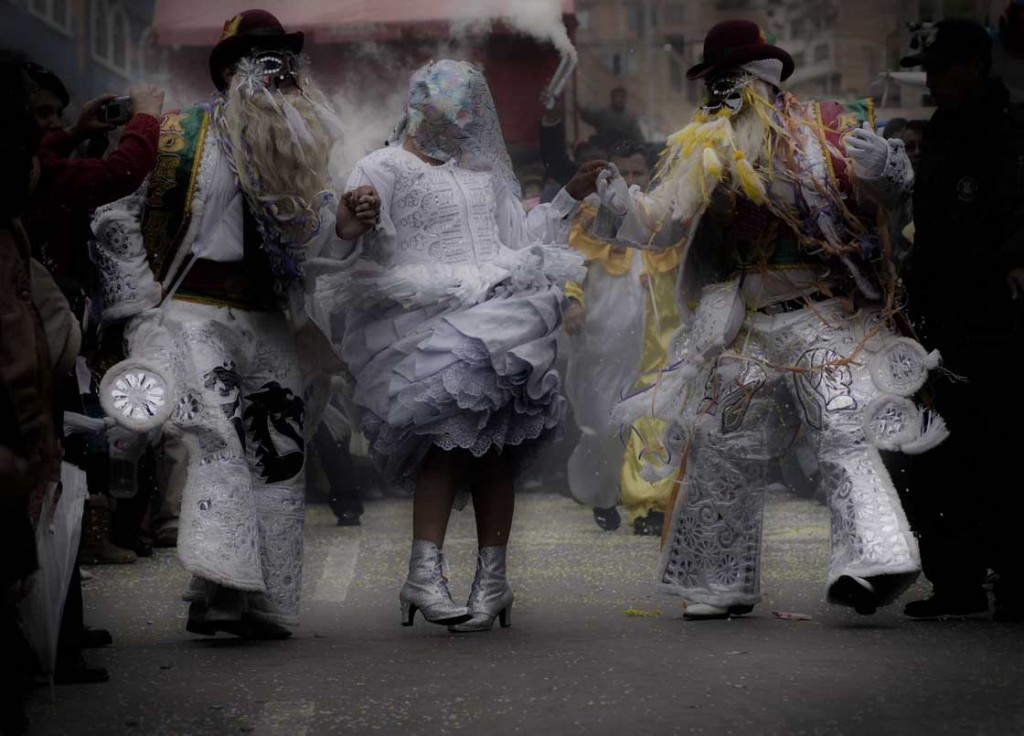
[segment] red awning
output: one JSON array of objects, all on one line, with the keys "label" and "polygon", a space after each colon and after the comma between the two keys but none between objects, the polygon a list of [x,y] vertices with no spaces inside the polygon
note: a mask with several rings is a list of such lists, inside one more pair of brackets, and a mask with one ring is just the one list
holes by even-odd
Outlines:
[{"label": "red awning", "polygon": [[[288,31],[301,30],[311,35],[311,41],[352,40],[363,38],[386,38],[397,28],[416,25],[424,30],[429,27],[446,27],[453,22],[482,19],[475,0],[264,0],[258,3],[248,0],[157,0],[154,22],[158,43],[164,46],[213,46],[219,38],[224,22],[237,13],[257,5],[277,16]],[[517,6],[517,0],[490,0],[495,9],[490,18],[495,19],[515,14],[503,11]],[[575,0],[560,0],[563,14],[571,15],[574,11]]]}]

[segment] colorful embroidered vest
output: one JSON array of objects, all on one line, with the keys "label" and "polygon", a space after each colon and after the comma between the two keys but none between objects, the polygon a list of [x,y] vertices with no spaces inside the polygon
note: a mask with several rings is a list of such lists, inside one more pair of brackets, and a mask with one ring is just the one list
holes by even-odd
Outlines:
[{"label": "colorful embroidered vest", "polygon": [[156,163],[150,177],[148,192],[142,215],[142,233],[151,268],[158,282],[164,282],[190,224],[199,171],[208,134],[211,117],[209,110],[200,105],[168,113],[162,118]]}]

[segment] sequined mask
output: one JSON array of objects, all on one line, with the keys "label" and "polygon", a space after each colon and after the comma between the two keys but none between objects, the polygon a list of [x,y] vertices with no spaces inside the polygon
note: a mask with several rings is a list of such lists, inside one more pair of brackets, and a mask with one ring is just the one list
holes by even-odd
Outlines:
[{"label": "sequined mask", "polygon": [[743,71],[733,70],[716,76],[706,84],[707,98],[701,108],[701,112],[708,117],[715,117],[720,115],[733,116],[740,112],[743,106],[743,90],[755,82],[755,77]]},{"label": "sequined mask", "polygon": [[254,74],[268,89],[272,88],[281,91],[291,88],[301,91],[301,86],[299,82],[299,61],[296,55],[285,51],[272,50],[259,52],[252,57],[253,70]]}]

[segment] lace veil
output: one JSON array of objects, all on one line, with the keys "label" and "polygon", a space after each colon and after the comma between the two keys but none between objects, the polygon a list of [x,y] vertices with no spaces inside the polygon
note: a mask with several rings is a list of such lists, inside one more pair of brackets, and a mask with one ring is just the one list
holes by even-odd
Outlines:
[{"label": "lace veil", "polygon": [[443,161],[454,160],[463,168],[491,171],[505,182],[513,196],[520,197],[521,190],[508,153],[492,95],[481,70],[467,61],[442,60],[428,63],[411,76],[408,108],[388,145],[401,145],[407,137],[412,137],[420,151],[430,157]]}]

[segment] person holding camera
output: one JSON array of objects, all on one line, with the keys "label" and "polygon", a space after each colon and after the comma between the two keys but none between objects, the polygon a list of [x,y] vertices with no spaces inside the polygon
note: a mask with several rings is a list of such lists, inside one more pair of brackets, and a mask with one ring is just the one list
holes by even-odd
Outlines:
[{"label": "person holding camera", "polygon": [[[63,112],[70,99],[58,76],[31,62],[22,62],[22,71],[30,86],[28,110],[36,124],[36,134],[42,137],[38,153],[39,171],[38,184],[23,218],[34,259],[49,272],[59,289],[52,288],[49,302],[59,307],[65,296],[71,308],[40,310],[51,351],[74,359],[81,347],[79,323],[86,324],[87,296],[95,291],[94,271],[88,256],[91,211],[137,189],[155,163],[164,91],[148,85],[136,87],[126,99],[105,94],[86,103],[74,125],[63,129]],[[135,552],[115,546],[109,538],[110,505],[106,496],[108,469],[105,451],[94,464],[82,445],[67,437],[64,447],[66,459],[87,469],[91,497],[83,521],[82,559],[97,562],[134,562]],[[102,630],[90,631],[84,627],[80,579],[77,573],[72,577],[62,623],[56,677],[58,682],[102,682],[108,678],[105,669],[86,665],[80,654],[81,648],[109,642],[109,635]],[[74,373],[66,371],[55,385],[58,412],[86,413]],[[83,143],[106,140],[106,134],[127,122],[118,145],[107,157],[72,157]]]},{"label": "person holding camera", "polygon": [[[29,207],[26,223],[36,256],[67,291],[77,292],[81,286],[89,292],[88,284],[68,285],[67,280],[79,280],[92,271],[87,254],[91,210],[129,194],[138,188],[155,163],[164,92],[153,84],[133,87],[127,99],[108,94],[86,102],[75,124],[65,130],[59,126],[63,107],[54,115],[43,114],[55,105],[54,94],[43,87],[53,75],[39,73],[40,67],[27,65],[27,75],[37,85],[30,102],[42,135],[39,158],[41,167],[40,186]],[[125,126],[117,147],[104,158],[70,158],[83,142],[108,133],[121,125]]]}]

